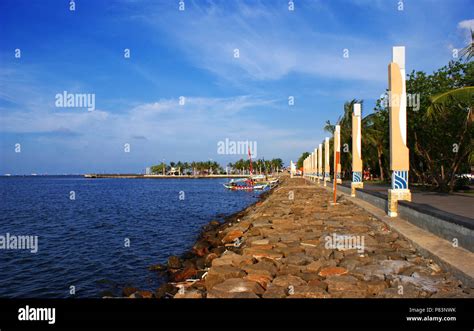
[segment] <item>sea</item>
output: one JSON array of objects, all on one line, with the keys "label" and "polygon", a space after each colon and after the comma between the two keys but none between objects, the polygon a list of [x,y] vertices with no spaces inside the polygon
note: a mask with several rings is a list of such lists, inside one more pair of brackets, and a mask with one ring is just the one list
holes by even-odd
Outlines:
[{"label": "sea", "polygon": [[163,276],[156,272],[148,270],[149,266],[160,263],[165,263],[170,255],[181,255],[193,246],[203,226],[213,220],[222,221],[224,217],[241,210],[258,200],[259,192],[239,192],[226,190],[222,185],[228,179],[90,179],[79,176],[2,176],[0,182],[0,298],[94,298],[110,295],[119,295],[126,285],[148,290],[156,290],[164,281]]}]

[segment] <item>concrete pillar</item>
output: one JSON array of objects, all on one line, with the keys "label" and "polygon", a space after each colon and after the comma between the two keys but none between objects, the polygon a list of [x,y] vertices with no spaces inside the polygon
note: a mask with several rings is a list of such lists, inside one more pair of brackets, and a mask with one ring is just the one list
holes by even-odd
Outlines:
[{"label": "concrete pillar", "polygon": [[335,127],[334,138],[334,152],[333,150],[334,158],[334,163],[333,168],[337,178],[336,183],[340,184],[342,183],[341,174],[340,153],[340,125],[336,125]]},{"label": "concrete pillar", "polygon": [[318,151],[316,147],[314,150],[314,174],[313,172],[315,182],[318,181],[319,183],[318,172]]},{"label": "concrete pillar", "polygon": [[319,180],[323,180],[323,170],[322,153],[322,144],[319,144],[318,151],[318,175],[319,173],[318,181],[319,183]]},{"label": "concrete pillar", "polygon": [[352,173],[351,192],[351,196],[355,197],[356,188],[363,188],[363,179],[362,172],[363,170],[361,154],[361,105],[357,103],[353,105],[352,124]]},{"label": "concrete pillar", "polygon": [[330,163],[329,154],[329,139],[327,136],[325,139],[325,154],[324,173],[324,186],[328,185],[327,184],[327,181],[330,181],[330,166],[329,161]]},{"label": "concrete pillar", "polygon": [[392,56],[392,61],[388,67],[389,89],[389,105],[390,139],[390,169],[392,172],[391,187],[388,191],[388,215],[391,217],[396,217],[398,212],[398,200],[404,200],[411,201],[411,193],[408,187],[409,161],[409,151],[407,147],[406,106],[405,64],[405,46],[393,47]]}]

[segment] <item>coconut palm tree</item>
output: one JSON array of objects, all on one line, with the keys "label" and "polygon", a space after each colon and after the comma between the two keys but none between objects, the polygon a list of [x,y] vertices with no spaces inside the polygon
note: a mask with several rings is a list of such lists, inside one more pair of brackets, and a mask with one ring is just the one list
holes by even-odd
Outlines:
[{"label": "coconut palm tree", "polygon": [[462,57],[467,57],[465,58],[469,61],[474,55],[474,32],[471,28],[471,42],[465,47],[461,50],[460,55]]}]

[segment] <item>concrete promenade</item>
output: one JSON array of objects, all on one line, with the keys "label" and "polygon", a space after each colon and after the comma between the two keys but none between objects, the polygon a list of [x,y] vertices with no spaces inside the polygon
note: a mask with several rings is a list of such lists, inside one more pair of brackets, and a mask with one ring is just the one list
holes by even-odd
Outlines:
[{"label": "concrete promenade", "polygon": [[[431,208],[470,218],[471,218],[474,224],[474,197],[466,194],[447,194],[432,192],[428,192],[418,191],[412,188],[412,202],[425,205]],[[390,185],[378,185],[370,184],[370,182],[364,182],[364,189],[370,191],[375,191],[387,197],[387,192]],[[344,182],[345,186],[350,187],[350,182]]]},{"label": "concrete promenade", "polygon": [[[474,291],[441,265],[423,255],[424,251],[394,229],[345,197],[339,197],[339,204],[332,206],[329,202],[332,198],[331,191],[301,178],[287,179],[263,201],[248,209],[235,222],[221,225],[201,239],[199,248],[206,247],[202,256],[209,267],[198,281],[174,283],[183,290],[173,296],[177,298],[356,298],[377,298],[474,297]],[[474,255],[468,251],[470,260],[465,261],[468,270],[474,270]]]}]

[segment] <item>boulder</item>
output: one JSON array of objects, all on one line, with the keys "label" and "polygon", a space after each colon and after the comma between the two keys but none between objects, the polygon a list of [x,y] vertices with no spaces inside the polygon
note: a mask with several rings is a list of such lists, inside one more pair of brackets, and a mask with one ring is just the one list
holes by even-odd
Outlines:
[{"label": "boulder", "polygon": [[330,294],[320,287],[318,286],[305,285],[301,286],[295,286],[292,291],[291,290],[288,297],[291,298],[329,298]]},{"label": "boulder", "polygon": [[321,277],[338,276],[343,275],[348,273],[348,270],[344,268],[340,267],[326,267],[322,269],[321,269],[319,273],[318,273]]},{"label": "boulder", "polygon": [[272,284],[270,284],[267,288],[265,292],[262,296],[262,297],[267,299],[282,298],[286,298],[287,296],[287,288],[286,288]]},{"label": "boulder", "polygon": [[217,284],[221,283],[228,279],[235,278],[242,278],[246,275],[244,271],[232,266],[227,265],[223,266],[219,266],[210,268],[206,277],[205,278],[205,285],[208,290],[212,288]]},{"label": "boulder", "polygon": [[182,282],[188,279],[192,278],[197,275],[197,271],[195,268],[191,267],[188,267],[172,275],[172,281],[175,282]]},{"label": "boulder", "polygon": [[132,294],[138,291],[138,289],[134,287],[124,287],[122,291],[123,296],[128,297]]},{"label": "boulder", "polygon": [[223,237],[222,241],[224,244],[229,243],[233,243],[235,239],[237,239],[243,236],[243,232],[240,230],[231,230]]},{"label": "boulder", "polygon": [[182,267],[182,263],[179,257],[175,256],[170,256],[168,259],[168,264],[167,262],[168,268],[173,269],[179,269]]},{"label": "boulder", "polygon": [[230,278],[221,283],[217,284],[213,287],[213,290],[230,293],[243,292],[249,292],[257,294],[264,294],[264,288],[259,284],[257,282],[246,279],[240,278]]},{"label": "boulder", "polygon": [[277,286],[281,286],[282,287],[287,288],[290,286],[297,286],[306,285],[307,283],[301,278],[296,276],[290,275],[281,275],[273,279],[272,284]]}]

